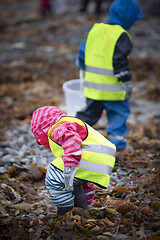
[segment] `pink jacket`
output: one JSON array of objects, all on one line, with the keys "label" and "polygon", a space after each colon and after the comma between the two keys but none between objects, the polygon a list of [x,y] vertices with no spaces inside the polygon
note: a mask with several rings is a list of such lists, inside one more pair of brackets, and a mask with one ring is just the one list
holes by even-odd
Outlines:
[{"label": "pink jacket", "polygon": [[[54,141],[59,144],[61,145],[64,150],[64,154],[62,158],[64,162],[64,166],[72,166],[76,167],[80,160],[82,155],[81,146],[82,140],[87,133],[86,134],[86,129],[82,126],[75,122],[68,122],[62,124],[55,128],[54,133]],[[50,106],[47,106],[39,108],[33,113],[31,120],[31,129],[38,143],[50,149],[49,143],[48,140],[48,131],[52,125],[56,123],[62,116],[66,116],[59,108]],[[84,189],[87,194],[87,203],[90,204],[92,200],[93,200],[95,195],[93,193],[89,194],[89,192],[93,192],[94,188],[94,184],[90,183],[85,183],[87,184],[83,184]]]}]

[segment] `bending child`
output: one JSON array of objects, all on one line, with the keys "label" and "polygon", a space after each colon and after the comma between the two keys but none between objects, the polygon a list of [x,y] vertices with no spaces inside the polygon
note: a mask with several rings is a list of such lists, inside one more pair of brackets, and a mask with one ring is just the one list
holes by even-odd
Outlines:
[{"label": "bending child", "polygon": [[115,162],[116,146],[87,124],[79,119],[78,118],[66,116],[58,107],[46,106],[38,108],[33,114],[31,121],[31,129],[36,139],[37,143],[43,145],[52,151],[54,160],[49,164],[46,175],[45,184],[48,190],[52,203],[58,207],[58,214],[61,215],[71,210],[74,206],[89,210],[88,209],[95,196],[94,185],[95,184],[103,188],[107,188],[110,180],[110,176]]}]

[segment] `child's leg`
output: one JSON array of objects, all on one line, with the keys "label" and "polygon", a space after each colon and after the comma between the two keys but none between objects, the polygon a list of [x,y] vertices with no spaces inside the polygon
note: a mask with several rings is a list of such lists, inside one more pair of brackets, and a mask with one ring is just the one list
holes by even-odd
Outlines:
[{"label": "child's leg", "polygon": [[49,0],[41,0],[41,2],[40,7],[44,9],[50,9],[50,7]]},{"label": "child's leg", "polygon": [[83,0],[82,2],[82,6],[80,10],[82,11],[86,11],[87,7],[89,3],[89,0]]},{"label": "child's leg", "polygon": [[68,191],[65,189],[63,172],[62,172],[56,168],[51,164],[48,167],[45,180],[45,184],[50,196],[52,203],[56,205],[58,209],[58,215],[62,215],[67,212],[71,210],[74,206],[80,207],[84,209],[88,209],[88,207],[86,199],[86,195],[83,188],[81,184],[83,182],[74,178],[73,184],[74,182],[74,192],[72,191]]},{"label": "child's leg", "polygon": [[74,190],[75,197],[74,204],[75,207],[80,207],[84,209],[89,210],[89,208],[87,202],[86,197],[82,184],[78,184],[80,185],[75,185]]},{"label": "child's leg", "polygon": [[89,206],[95,197],[95,191],[94,184],[90,182],[85,181],[83,184],[82,182],[82,184],[85,194],[87,202],[87,203]]},{"label": "child's leg", "polygon": [[75,117],[80,119],[85,122],[91,126],[95,124],[100,118],[102,114],[104,108],[101,101],[98,101],[90,99],[87,98],[86,100],[87,106],[80,111],[78,112],[77,113]]},{"label": "child's leg", "polygon": [[65,188],[64,181],[64,177],[63,172],[62,172],[56,168],[51,164],[48,167],[45,180],[45,184],[50,196],[50,198],[53,204],[55,204],[58,208],[58,214],[63,214],[68,211],[71,210],[74,204],[74,195],[72,191],[67,191]]},{"label": "child's leg", "polygon": [[117,149],[123,149],[126,147],[127,141],[125,137],[125,136],[128,131],[127,120],[130,114],[130,112],[129,101],[127,100],[123,101],[103,101],[103,104],[107,112],[107,117],[108,121],[107,128],[108,140],[115,144]]},{"label": "child's leg", "polygon": [[41,0],[40,9],[41,14],[45,16],[49,13],[51,9],[50,5],[50,1],[48,0]]},{"label": "child's leg", "polygon": [[95,12],[96,14],[100,14],[101,10],[101,0],[96,0],[96,8]]}]

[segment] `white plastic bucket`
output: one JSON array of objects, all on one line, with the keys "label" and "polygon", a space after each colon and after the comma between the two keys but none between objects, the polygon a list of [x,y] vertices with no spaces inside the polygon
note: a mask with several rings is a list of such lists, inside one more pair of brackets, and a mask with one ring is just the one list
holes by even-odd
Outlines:
[{"label": "white plastic bucket", "polygon": [[73,79],[68,81],[63,84],[63,88],[65,95],[66,105],[67,111],[67,115],[71,116],[75,116],[77,111],[78,111],[85,107],[86,106],[85,99],[83,92],[83,91],[80,86],[80,79]]}]

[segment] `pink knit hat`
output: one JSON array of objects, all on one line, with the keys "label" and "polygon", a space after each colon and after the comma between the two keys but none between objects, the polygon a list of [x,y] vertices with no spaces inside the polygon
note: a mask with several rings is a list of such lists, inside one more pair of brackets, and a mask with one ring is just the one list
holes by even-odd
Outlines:
[{"label": "pink knit hat", "polygon": [[41,107],[34,111],[34,112],[31,119],[31,130],[35,137],[38,144],[44,145],[46,147],[50,149],[49,143],[48,140],[48,131],[52,125],[60,119],[60,117],[65,116],[66,116],[59,108],[50,106],[44,106],[46,107]]}]

